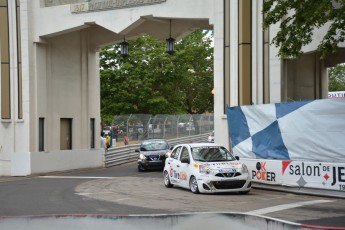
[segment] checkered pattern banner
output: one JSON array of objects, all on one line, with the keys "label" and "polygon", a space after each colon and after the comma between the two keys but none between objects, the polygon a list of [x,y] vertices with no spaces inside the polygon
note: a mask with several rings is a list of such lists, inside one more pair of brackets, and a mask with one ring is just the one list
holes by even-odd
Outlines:
[{"label": "checkered pattern banner", "polygon": [[345,99],[324,99],[326,100],[303,101],[287,103],[281,103],[260,105],[228,107],[227,109],[228,127],[230,140],[235,155],[246,158],[272,159],[287,160],[301,160],[331,162],[345,162]]}]

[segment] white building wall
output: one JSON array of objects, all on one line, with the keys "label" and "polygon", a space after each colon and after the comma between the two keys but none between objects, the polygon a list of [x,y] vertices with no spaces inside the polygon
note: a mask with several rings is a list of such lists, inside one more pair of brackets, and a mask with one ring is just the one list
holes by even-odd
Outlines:
[{"label": "white building wall", "polygon": [[[71,13],[71,5],[65,5],[50,7],[44,7],[44,1],[34,1],[22,0],[20,5],[21,15],[23,90],[23,119],[18,121],[12,113],[13,120],[7,121],[1,121],[0,135],[2,143],[0,143],[0,175],[22,176],[44,172],[103,166],[102,149],[98,138],[100,131],[100,107],[99,50],[103,45],[122,41],[123,35],[136,29],[140,32],[141,25],[150,22],[146,17],[161,17],[163,22],[166,18],[180,19],[181,23],[174,26],[183,28],[183,20],[190,20],[190,29],[184,31],[176,37],[177,39],[191,32],[200,26],[199,20],[208,20],[212,23],[219,23],[214,20],[214,6],[222,9],[222,5],[214,4],[214,0],[203,0],[197,1],[187,0],[169,0],[162,4],[150,5],[77,14]],[[60,151],[60,118],[72,118],[72,150]],[[168,35],[169,29],[168,24],[163,23],[161,28],[149,27],[143,32],[154,33],[161,39],[165,39]],[[44,118],[44,152],[38,152],[39,146],[39,117]],[[90,149],[90,118],[95,118],[95,149]],[[16,91],[12,91],[11,101],[17,104]],[[16,77],[11,77],[13,90],[17,88]],[[14,1],[9,1],[11,11],[15,12],[15,6]],[[11,50],[11,57],[15,60],[16,50]],[[11,74],[16,76],[14,65]],[[11,42],[17,41],[14,34]],[[13,28],[11,32],[15,34],[15,22]],[[15,109],[17,105],[13,104],[11,108]],[[13,15],[11,20],[15,21]]]},{"label": "white building wall", "polygon": [[[269,84],[270,98],[270,103],[271,103],[281,102],[281,97],[282,93],[281,89],[285,87],[282,81],[282,65],[281,60],[278,56],[278,49],[273,45],[271,45],[269,49],[269,72],[270,80]],[[272,40],[274,38],[276,34],[279,30],[279,26],[277,25],[271,25],[269,31],[270,41],[270,45]]]},{"label": "white building wall", "polygon": [[[28,112],[28,93],[29,91],[27,85],[23,85],[27,82],[27,78],[23,78],[23,84],[22,88],[23,96],[23,119],[18,118],[19,113],[18,106],[18,65],[17,61],[18,59],[16,21],[16,5],[15,1],[8,1],[9,27],[9,41],[10,63],[10,93],[11,119],[2,119],[0,127],[0,175],[9,175],[11,167],[11,158],[13,153],[19,151],[25,151],[29,145],[28,136],[29,138],[29,122],[25,122],[29,119]],[[25,34],[26,23],[24,20],[22,28],[24,28],[23,34]],[[22,58],[22,63],[29,59]],[[25,45],[22,50],[26,48]]]},{"label": "white building wall", "polygon": [[239,73],[238,64],[239,66],[238,57],[239,54],[238,49],[238,38],[239,34],[238,29],[239,31],[238,24],[238,1],[230,1],[230,42],[230,54],[231,52],[230,61],[230,83],[231,87],[230,94],[230,102],[231,106],[237,106],[239,101],[238,94],[238,89],[239,85],[238,78]]},{"label": "white building wall", "polygon": [[253,104],[262,104],[264,96],[263,87],[263,62],[264,64],[263,55],[263,34],[262,25],[263,21],[262,10],[262,1],[253,1],[253,8],[252,12],[253,16],[252,37],[252,51],[253,49],[252,58],[252,64],[253,62],[252,71],[253,80],[252,91]]},{"label": "white building wall", "polygon": [[228,146],[227,129],[226,117],[224,114],[224,80],[223,76],[224,76],[223,48],[224,43],[223,36],[223,4],[215,4],[214,21],[214,127],[217,132],[215,132],[215,142],[221,144]]}]

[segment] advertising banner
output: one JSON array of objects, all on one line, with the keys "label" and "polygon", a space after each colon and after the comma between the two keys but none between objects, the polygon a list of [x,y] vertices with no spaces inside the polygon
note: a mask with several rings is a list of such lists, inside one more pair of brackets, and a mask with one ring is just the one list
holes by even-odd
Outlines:
[{"label": "advertising banner", "polygon": [[244,159],[244,158],[240,160],[240,161],[246,164],[248,168],[249,172],[251,176],[251,180],[257,182],[268,184],[278,185],[282,185],[283,183],[282,170],[281,164],[277,163],[282,161],[276,161],[261,159]]},{"label": "advertising banner", "polygon": [[286,160],[275,160],[253,159],[241,159],[241,162],[245,163],[249,169],[252,181],[267,184],[281,185],[294,187],[307,188],[312,188],[343,191],[345,194],[345,163],[335,163],[313,162],[309,162]]}]

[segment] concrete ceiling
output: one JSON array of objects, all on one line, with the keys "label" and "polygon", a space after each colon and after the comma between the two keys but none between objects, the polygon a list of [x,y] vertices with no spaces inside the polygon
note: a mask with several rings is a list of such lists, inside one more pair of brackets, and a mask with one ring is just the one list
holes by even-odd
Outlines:
[{"label": "concrete ceiling", "polygon": [[126,35],[126,38],[130,39],[146,34],[150,35],[158,39],[163,40],[167,39],[170,35],[171,30],[171,36],[177,40],[178,40],[192,32],[197,29],[201,29],[212,30],[213,28],[209,23],[208,19],[178,19],[162,18],[158,18],[150,16],[143,16],[136,22],[124,30],[119,34]]},{"label": "concrete ceiling", "polygon": [[185,36],[197,29],[213,30],[213,26],[209,24],[209,19],[180,19],[160,18],[149,16],[143,16],[138,20],[133,23],[128,27],[118,33],[116,33],[101,26],[96,23],[86,23],[83,25],[64,31],[62,31],[42,37],[43,39],[48,38],[54,37],[65,34],[70,33],[76,32],[85,29],[90,31],[90,41],[97,47],[101,47],[103,46],[122,42],[124,38],[128,41],[136,38],[146,34],[154,37],[163,41],[170,37],[170,27],[171,29],[171,36],[177,40],[179,40]]}]

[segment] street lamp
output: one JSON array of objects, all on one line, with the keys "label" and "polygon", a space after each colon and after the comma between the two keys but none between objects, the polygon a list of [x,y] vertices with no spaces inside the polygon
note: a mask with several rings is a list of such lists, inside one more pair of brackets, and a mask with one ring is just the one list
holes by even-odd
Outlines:
[{"label": "street lamp", "polygon": [[124,35],[124,41],[120,43],[121,55],[121,56],[126,57],[130,56],[129,55],[128,48],[129,43],[127,41],[126,43],[125,37]]},{"label": "street lamp", "polygon": [[171,18],[170,21],[170,30],[169,37],[170,38],[166,39],[166,52],[171,55],[175,53],[175,39],[171,37]]}]

